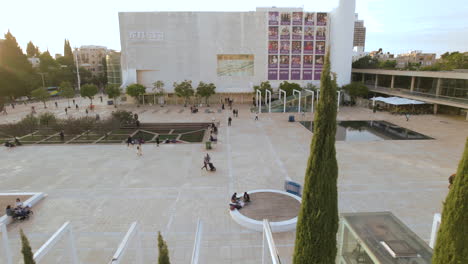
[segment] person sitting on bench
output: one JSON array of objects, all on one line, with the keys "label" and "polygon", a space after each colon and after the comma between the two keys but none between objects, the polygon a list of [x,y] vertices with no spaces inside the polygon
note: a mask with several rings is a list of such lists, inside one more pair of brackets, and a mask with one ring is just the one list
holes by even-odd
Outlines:
[{"label": "person sitting on bench", "polygon": [[246,192],[244,192],[243,199],[244,202],[247,203],[251,201],[250,199],[250,195]]},{"label": "person sitting on bench", "polygon": [[237,193],[236,192],[232,195],[231,200],[232,203],[236,203],[240,200],[237,196]]},{"label": "person sitting on bench", "polygon": [[13,217],[15,216],[15,212],[14,211],[11,207],[11,205],[7,205],[5,212],[7,216]]}]

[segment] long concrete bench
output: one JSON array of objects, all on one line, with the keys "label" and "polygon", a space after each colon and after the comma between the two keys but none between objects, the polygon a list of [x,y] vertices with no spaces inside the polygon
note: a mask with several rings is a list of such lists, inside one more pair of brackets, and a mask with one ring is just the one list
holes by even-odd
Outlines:
[{"label": "long concrete bench", "polygon": [[[0,193],[0,196],[18,196],[31,195],[32,197],[23,202],[24,205],[32,208],[35,205],[41,200],[47,196],[46,194],[41,192],[42,193]],[[10,224],[13,220],[13,218],[9,216],[5,215],[3,215],[0,219],[0,224],[4,224],[6,225]],[[4,208],[1,209],[5,210]]]}]

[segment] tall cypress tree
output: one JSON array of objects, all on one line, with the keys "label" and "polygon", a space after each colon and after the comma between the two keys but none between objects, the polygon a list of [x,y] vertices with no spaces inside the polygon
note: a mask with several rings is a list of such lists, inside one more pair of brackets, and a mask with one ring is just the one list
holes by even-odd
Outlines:
[{"label": "tall cypress tree", "polygon": [[293,264],[324,264],[335,263],[337,249],[336,244],[336,235],[338,227],[337,177],[338,175],[338,169],[336,157],[335,144],[337,105],[337,94],[336,81],[332,79],[330,68],[330,53],[327,52],[321,78],[320,93],[320,97],[314,119],[314,131],[309,158],[305,175],[305,180],[301,208],[298,218],[295,246],[293,260]]},{"label": "tall cypress tree", "polygon": [[464,153],[460,162],[458,168],[454,181],[445,201],[442,213],[442,217],[432,260],[432,264],[459,264],[468,263],[468,139],[467,137]]},{"label": "tall cypress tree", "polygon": [[21,253],[22,251],[24,262],[24,264],[35,264],[35,262],[33,256],[32,250],[29,243],[28,239],[24,233],[22,229],[20,229],[20,233],[22,244],[22,248]]},{"label": "tall cypress tree", "polygon": [[65,39],[64,48],[64,56],[65,60],[64,61],[65,65],[73,67],[74,65],[74,58],[72,50],[70,44],[69,40]]},{"label": "tall cypress tree", "polygon": [[29,43],[28,41],[26,52],[28,57],[32,57],[36,56],[36,48],[32,42],[31,40]]},{"label": "tall cypress tree", "polygon": [[160,232],[158,232],[158,247],[159,251],[158,264],[170,264],[168,248],[166,243],[163,238]]},{"label": "tall cypress tree", "polygon": [[17,97],[26,95],[37,85],[38,77],[40,76],[35,76],[31,63],[27,60],[27,56],[23,52],[19,46],[14,36],[8,31],[5,35],[5,39],[2,43],[0,53],[0,70],[8,74],[7,79],[0,88],[0,95],[12,97]]}]

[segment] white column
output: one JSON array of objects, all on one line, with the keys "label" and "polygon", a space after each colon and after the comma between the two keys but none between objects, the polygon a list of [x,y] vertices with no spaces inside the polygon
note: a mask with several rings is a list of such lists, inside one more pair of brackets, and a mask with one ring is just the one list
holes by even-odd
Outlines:
[{"label": "white column", "polygon": [[308,92],[312,94],[311,110],[312,114],[314,111],[314,93],[315,95],[314,91],[310,90],[304,89],[305,92]]},{"label": "white column", "polygon": [[271,113],[271,91],[267,90],[265,90],[266,94],[265,92],[265,101],[266,103],[268,99],[268,105],[269,113]]},{"label": "white column", "polygon": [[256,92],[257,101],[258,113],[261,113],[261,104],[262,106],[261,97],[262,97],[261,92],[262,91],[258,90]]},{"label": "white column", "polygon": [[299,114],[301,111],[301,91],[299,91],[295,89],[293,89],[293,94],[294,94],[298,93],[299,95],[298,111]]},{"label": "white column", "polygon": [[282,93],[284,97],[283,102],[283,113],[285,112],[286,108],[286,92],[284,90],[280,89],[279,90],[279,100],[281,100]]}]

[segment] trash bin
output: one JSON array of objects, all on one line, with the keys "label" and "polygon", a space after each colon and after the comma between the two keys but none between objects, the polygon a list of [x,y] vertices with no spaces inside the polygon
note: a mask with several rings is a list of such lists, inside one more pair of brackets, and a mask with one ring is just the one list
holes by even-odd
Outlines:
[{"label": "trash bin", "polygon": [[113,100],[108,100],[107,103],[107,105],[113,105],[114,104]]},{"label": "trash bin", "polygon": [[291,122],[295,122],[295,118],[294,115],[290,115],[288,121]]},{"label": "trash bin", "polygon": [[212,149],[211,141],[206,141],[205,143],[207,151],[208,150]]}]

